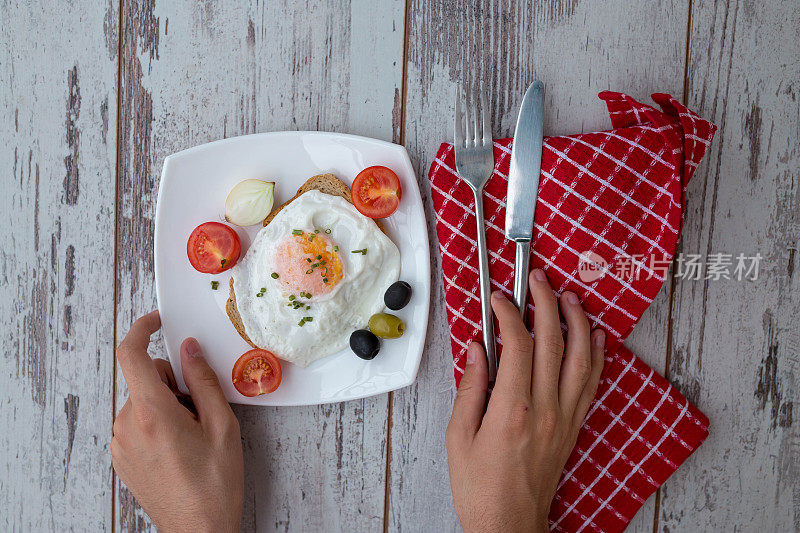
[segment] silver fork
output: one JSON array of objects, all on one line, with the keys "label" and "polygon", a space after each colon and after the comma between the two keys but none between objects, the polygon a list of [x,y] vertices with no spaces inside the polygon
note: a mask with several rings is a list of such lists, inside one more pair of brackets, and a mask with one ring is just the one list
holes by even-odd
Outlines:
[{"label": "silver fork", "polygon": [[495,349],[493,320],[490,302],[490,283],[488,257],[482,200],[484,186],[491,176],[494,168],[493,144],[487,95],[481,91],[480,106],[474,105],[470,108],[469,104],[465,105],[464,119],[462,121],[461,102],[461,89],[456,91],[455,108],[455,153],[456,169],[461,179],[467,183],[473,191],[477,226],[477,245],[479,261],[483,340],[488,364],[489,381],[494,382],[498,363]]}]

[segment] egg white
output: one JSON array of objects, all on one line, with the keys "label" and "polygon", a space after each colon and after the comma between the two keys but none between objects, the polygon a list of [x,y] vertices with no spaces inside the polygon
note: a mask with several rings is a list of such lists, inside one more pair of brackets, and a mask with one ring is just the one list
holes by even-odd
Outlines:
[{"label": "egg white", "polygon": [[[313,190],[303,194],[281,210],[269,224],[260,230],[244,257],[231,271],[237,307],[248,336],[257,346],[272,351],[278,357],[304,367],[321,358],[337,352],[348,346],[350,334],[355,330],[366,327],[369,317],[383,309],[383,296],[387,288],[399,278],[400,254],[394,243],[381,231],[373,220],[364,216],[343,198]],[[312,232],[316,229],[332,231],[328,235],[338,247],[344,276],[334,289],[326,295],[311,298],[308,302],[310,309],[295,309],[287,304],[289,293],[284,283],[271,277],[278,246],[296,230]],[[312,321],[299,325],[301,317],[313,317]],[[366,248],[366,254],[351,252]],[[260,298],[255,295],[266,289]]]}]

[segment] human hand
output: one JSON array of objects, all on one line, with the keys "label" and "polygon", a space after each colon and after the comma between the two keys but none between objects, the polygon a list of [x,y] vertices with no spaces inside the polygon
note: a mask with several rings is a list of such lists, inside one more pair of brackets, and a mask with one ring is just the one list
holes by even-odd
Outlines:
[{"label": "human hand", "polygon": [[455,508],[465,531],[548,531],[548,513],[564,466],[576,442],[578,431],[596,393],[604,360],[605,333],[599,329],[591,332],[589,323],[575,293],[564,292],[559,300],[568,327],[566,347],[560,326],[557,301],[543,271],[535,269],[529,276],[530,291],[535,305],[534,328],[535,335],[532,339],[520,316],[519,310],[499,292],[492,293],[491,304],[498,319],[503,348],[494,389],[485,411],[488,380],[487,364],[483,348],[475,341],[468,347],[466,368],[460,384],[445,437],[451,484]]},{"label": "human hand", "polygon": [[161,359],[152,360],[147,353],[150,336],[160,328],[160,316],[155,310],[136,321],[117,349],[116,356],[128,385],[130,396],[114,421],[111,448],[114,469],[159,529],[166,531],[239,531],[243,497],[243,460],[239,424],[224,396],[215,374],[203,357],[199,344],[192,338],[186,339],[181,346],[181,362],[184,379],[190,391],[196,414],[182,405],[170,363]]}]

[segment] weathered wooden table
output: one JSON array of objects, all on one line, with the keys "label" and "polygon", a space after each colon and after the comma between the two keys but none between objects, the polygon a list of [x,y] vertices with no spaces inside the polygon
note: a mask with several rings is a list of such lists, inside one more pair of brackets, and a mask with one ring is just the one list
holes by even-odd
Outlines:
[{"label": "weathered wooden table", "polygon": [[[800,442],[792,408],[800,378],[800,276],[795,273],[800,225],[800,3],[732,1],[585,2],[370,0],[271,1],[121,0],[45,3],[11,0],[0,3],[0,167],[3,173],[0,200],[0,315],[3,323],[0,363],[0,529],[5,531],[138,530],[151,528],[147,517],[112,473],[109,448],[113,415],[126,399],[125,383],[114,364],[113,349],[135,317],[155,308],[152,249],[154,212],[162,159],[169,153],[224,137],[276,130],[327,130],[371,136],[405,144],[413,159],[434,236],[427,171],[439,142],[450,138],[454,87],[459,80],[491,86],[495,137],[510,136],[523,90],[536,76],[547,85],[545,133],[558,134],[607,128],[610,122],[595,93],[604,89],[624,91],[646,101],[651,92],[669,92],[721,126],[708,155],[690,185],[681,252],[763,255],[757,282],[672,279],[648,311],[627,345],[672,381],[712,419],[711,435],[701,449],[648,501],[631,526],[631,530],[791,530],[800,527]],[[392,394],[342,404],[300,408],[238,408],[247,465],[244,530],[439,531],[459,529],[450,497],[443,438],[454,392],[437,248],[432,238],[435,275],[427,348],[416,384]],[[151,353],[164,353],[158,340]]]}]

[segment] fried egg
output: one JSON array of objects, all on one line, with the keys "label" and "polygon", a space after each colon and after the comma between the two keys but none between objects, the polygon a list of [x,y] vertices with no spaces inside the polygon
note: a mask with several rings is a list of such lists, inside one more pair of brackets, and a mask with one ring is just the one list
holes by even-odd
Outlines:
[{"label": "fried egg", "polygon": [[247,334],[255,345],[271,351],[281,358],[304,367],[316,360],[348,347],[349,337],[354,330],[366,327],[370,316],[383,310],[383,293],[400,275],[400,255],[396,246],[378,227],[375,222],[358,212],[355,207],[343,198],[312,190],[303,194],[287,205],[257,235],[245,256],[231,271],[237,307]]}]

